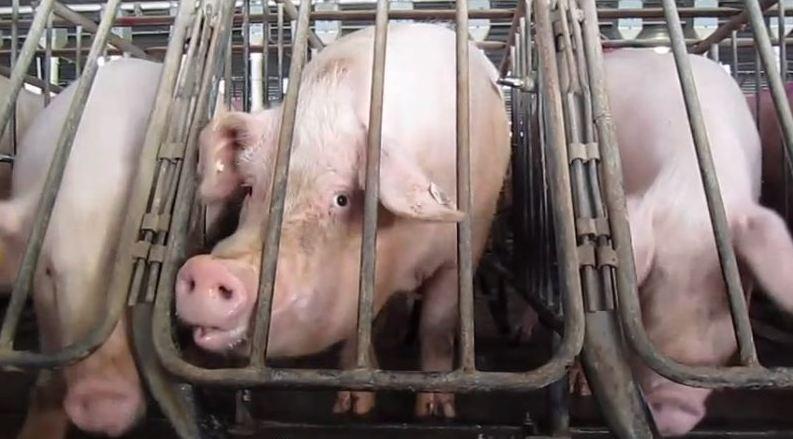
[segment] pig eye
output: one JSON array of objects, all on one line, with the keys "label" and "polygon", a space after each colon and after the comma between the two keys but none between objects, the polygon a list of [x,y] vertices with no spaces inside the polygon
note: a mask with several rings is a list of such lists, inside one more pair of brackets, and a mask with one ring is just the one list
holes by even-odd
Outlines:
[{"label": "pig eye", "polygon": [[336,196],[335,201],[334,199],[335,203],[338,207],[345,207],[349,204],[349,200],[347,196],[348,195],[340,194]]}]

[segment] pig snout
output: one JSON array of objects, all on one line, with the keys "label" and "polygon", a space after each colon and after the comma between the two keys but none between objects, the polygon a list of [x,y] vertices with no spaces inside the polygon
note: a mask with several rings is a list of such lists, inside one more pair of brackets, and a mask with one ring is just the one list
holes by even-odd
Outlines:
[{"label": "pig snout", "polygon": [[202,348],[214,352],[223,352],[232,348],[245,338],[256,296],[256,278],[252,269],[240,266],[234,261],[217,259],[206,254],[192,258],[184,264],[177,275],[176,290],[176,311],[180,320],[193,328],[193,335],[195,343]]},{"label": "pig snout", "polygon": [[672,383],[667,383],[656,388],[647,395],[647,401],[660,434],[665,437],[673,437],[682,436],[690,432],[704,417],[706,412],[705,401],[711,390],[707,389],[688,387]]},{"label": "pig snout", "polygon": [[113,437],[120,436],[125,433],[142,417],[145,404],[144,398],[140,387],[122,379],[112,378],[87,377],[70,386],[64,401],[64,409],[73,423],[82,430],[92,433],[104,434]]}]

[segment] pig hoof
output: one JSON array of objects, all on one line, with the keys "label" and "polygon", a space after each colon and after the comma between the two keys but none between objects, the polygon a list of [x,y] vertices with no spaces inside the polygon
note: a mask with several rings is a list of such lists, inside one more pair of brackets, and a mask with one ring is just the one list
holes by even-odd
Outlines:
[{"label": "pig hoof", "polygon": [[571,394],[582,396],[591,396],[592,393],[580,362],[576,361],[569,374],[569,389]]},{"label": "pig hoof", "polygon": [[519,323],[515,327],[513,334],[513,343],[518,345],[527,344],[530,342],[532,337],[539,322],[539,318],[537,314],[531,306],[527,306]]},{"label": "pig hoof", "polygon": [[416,415],[420,418],[440,417],[442,418],[451,419],[455,417],[454,394],[436,393],[418,393],[416,403]]},{"label": "pig hoof", "polygon": [[334,414],[350,414],[361,417],[365,416],[371,413],[375,405],[375,396],[374,392],[363,392],[339,391],[333,409]]}]

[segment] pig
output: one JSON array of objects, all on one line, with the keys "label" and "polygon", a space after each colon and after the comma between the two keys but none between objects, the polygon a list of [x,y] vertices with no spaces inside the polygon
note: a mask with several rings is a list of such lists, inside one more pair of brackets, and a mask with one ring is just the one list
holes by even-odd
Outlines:
[{"label": "pig", "polygon": [[[606,86],[618,140],[643,321],[648,335],[660,352],[680,363],[701,366],[725,365],[732,361],[737,351],[726,294],[695,154],[695,150],[672,54],[658,54],[650,49],[624,49],[604,54]],[[793,242],[783,220],[773,211],[759,204],[761,176],[761,144],[747,102],[734,80],[716,63],[701,56],[689,55],[726,212],[734,249],[739,262],[744,288],[748,294],[757,283],[778,306],[793,313]],[[670,381],[651,371],[638,360],[632,365],[660,434],[667,436],[683,435],[693,429],[706,414],[705,402],[713,390],[684,386]]]},{"label": "pig", "polygon": [[[785,162],[780,125],[776,115],[775,107],[769,89],[764,89],[759,93],[760,111],[759,131],[762,147],[762,173],[761,202],[781,214],[785,214],[784,183],[784,172],[789,172],[789,168]],[[753,92],[745,96],[752,114],[756,117],[756,104],[758,96]],[[793,93],[793,82],[787,82],[784,87],[789,104]]]},{"label": "pig", "polygon": [[[350,34],[327,46],[305,66],[298,104],[268,343],[268,358],[298,357],[324,350],[342,341],[341,368],[354,368],[363,199],[373,53],[374,28],[369,27]],[[457,302],[456,225],[465,215],[456,206],[456,152],[455,33],[435,24],[390,24],[387,39],[379,200],[376,279],[374,313],[395,293],[415,291],[422,295],[423,307],[420,321],[421,367],[425,372],[452,370]],[[195,344],[210,352],[228,352],[247,342],[257,292],[264,226],[269,216],[270,187],[282,110],[280,106],[251,114],[228,112],[217,116],[201,133],[202,157],[199,197],[209,204],[243,193],[245,201],[236,231],[213,247],[211,254],[191,257],[179,270],[175,286],[175,309],[182,323],[193,329]],[[470,43],[470,127],[472,203],[471,207],[473,259],[476,264],[485,244],[509,160],[510,133],[503,94],[497,83],[498,71],[475,44]],[[455,417],[454,395],[427,392],[416,395],[416,415]],[[340,391],[334,411],[367,414],[374,405],[373,393]]]},{"label": "pig", "polygon": [[[16,102],[17,132],[17,139],[21,139],[29,126],[44,107],[44,99],[42,95],[36,94],[29,91],[23,87],[20,91]],[[10,194],[11,180],[11,166],[8,164],[0,164],[0,199],[8,198]],[[8,126],[0,140],[0,151],[9,153],[13,153],[12,132],[10,125]],[[0,76],[0,103],[7,96],[10,91],[10,80],[4,76]]]},{"label": "pig", "polygon": [[[107,263],[112,260],[131,182],[136,172],[138,160],[161,71],[161,64],[135,59],[121,59],[109,63],[99,69],[73,144],[34,277],[33,298],[43,352],[50,352],[78,341],[98,322],[104,311]],[[140,379],[129,346],[126,317],[121,317],[106,342],[85,359],[42,377],[32,397],[29,414],[21,434],[23,438],[64,437],[70,421],[82,430],[116,437],[129,430],[145,414],[145,399]],[[56,145],[77,85],[76,81],[54,99],[33,122],[22,140],[14,172],[11,199],[0,202],[0,243],[8,256],[3,264],[4,274],[12,278],[16,274]]]}]

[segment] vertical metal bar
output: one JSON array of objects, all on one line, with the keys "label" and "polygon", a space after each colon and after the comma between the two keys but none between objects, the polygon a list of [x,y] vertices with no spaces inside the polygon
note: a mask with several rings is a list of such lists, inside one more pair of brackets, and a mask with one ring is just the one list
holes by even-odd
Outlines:
[{"label": "vertical metal bar", "polygon": [[741,283],[735,254],[733,250],[729,227],[716,173],[696,89],[695,83],[685,44],[677,8],[673,0],[663,0],[664,12],[671,41],[678,74],[690,123],[695,148],[720,261],[726,286],[742,364],[753,365],[758,361],[751,330],[745,297]]},{"label": "vertical metal bar", "polygon": [[760,126],[761,117],[760,112],[761,107],[760,103],[760,99],[762,76],[762,70],[759,52],[755,48],[754,67],[754,78],[755,82],[754,86],[755,98],[755,120],[758,130]]},{"label": "vertical metal bar", "polygon": [[51,86],[52,47],[52,38],[53,34],[52,19],[52,14],[50,14],[47,24],[46,33],[44,63],[44,77],[43,75],[44,83],[43,95],[44,97],[44,105],[48,106],[51,99]]},{"label": "vertical metal bar", "polygon": [[731,57],[732,73],[737,82],[739,75],[738,70],[739,66],[738,61],[738,52],[737,35],[737,31],[731,31]]},{"label": "vertical metal bar", "polygon": [[[749,14],[751,26],[762,63],[766,72],[770,90],[783,133],[784,145],[788,153],[785,157],[793,158],[793,115],[787,100],[785,90],[773,59],[773,52],[768,34],[763,22],[763,13],[757,0],[744,0],[745,7]],[[788,160],[789,167],[793,171],[793,161]]]},{"label": "vertical metal bar", "polygon": [[97,61],[102,49],[105,45],[121,0],[109,0],[93,43],[87,60],[85,73],[80,79],[63,126],[44,185],[42,196],[38,204],[28,242],[17,278],[14,284],[12,295],[0,333],[0,346],[7,348],[12,344],[21,312],[32,287],[33,275],[60,186],[76,132],[86,104],[98,67]]},{"label": "vertical metal bar", "polygon": [[279,102],[283,101],[284,97],[283,79],[284,65],[283,67],[284,55],[284,15],[283,4],[278,3],[277,8],[277,46],[278,90]]},{"label": "vertical metal bar", "polygon": [[42,0],[38,6],[26,38],[17,60],[18,64],[12,72],[9,85],[10,91],[3,102],[0,112],[0,138],[4,134],[9,118],[14,110],[18,95],[24,81],[27,72],[27,68],[35,55],[37,45],[44,31],[48,18],[53,7],[54,0]]},{"label": "vertical metal bar", "polygon": [[[13,70],[16,65],[18,48],[18,31],[19,9],[19,0],[12,0],[12,16],[11,57],[10,67]],[[15,110],[11,119],[11,129],[12,147],[11,151],[15,157],[17,153],[17,119]],[[13,170],[14,161],[10,161],[10,165]]]},{"label": "vertical metal bar", "polygon": [[381,141],[385,66],[388,23],[388,0],[378,0],[376,12],[374,50],[369,121],[368,142],[366,166],[363,235],[362,240],[358,314],[357,368],[368,368],[371,364],[371,333],[373,310],[373,298],[375,290],[377,224]]},{"label": "vertical metal bar", "polygon": [[252,348],[251,365],[258,368],[264,367],[270,320],[271,302],[276,277],[277,261],[286,192],[286,188],[299,91],[308,42],[309,21],[311,5],[311,1],[303,1],[300,3],[289,75],[290,80],[283,106],[283,112],[279,135],[278,149],[272,186],[272,195],[261,264],[257,310],[253,317],[254,333],[252,340]]},{"label": "vertical metal bar", "polygon": [[251,87],[250,80],[250,0],[243,0],[243,19],[242,24],[243,46],[243,91],[242,95],[243,107],[243,111],[248,112],[250,111],[250,91]]},{"label": "vertical metal bar", "polygon": [[457,208],[465,215],[457,225],[457,254],[460,322],[459,327],[459,350],[462,370],[468,372],[475,371],[474,338],[473,279],[470,206],[473,202],[470,187],[470,104],[468,18],[468,9],[467,0],[457,0],[456,5],[456,107],[457,117],[456,121],[457,141]]},{"label": "vertical metal bar", "polygon": [[232,83],[232,72],[233,52],[232,48],[233,34],[233,27],[230,33],[229,31],[229,36],[225,53],[224,74],[224,104],[229,108],[231,108],[233,90]]},{"label": "vertical metal bar", "polygon": [[[780,60],[780,75],[783,82],[787,83],[788,79],[787,56],[787,45],[785,37],[786,35],[785,1],[779,1],[777,10],[778,12],[778,35]],[[790,184],[791,176],[786,166],[786,162],[790,162],[791,158],[788,153],[788,149],[785,144],[786,140],[784,136],[780,136],[783,159],[779,164],[783,177],[783,198],[784,196],[783,211],[786,220],[790,218]]]},{"label": "vertical metal bar", "polygon": [[82,43],[82,33],[83,27],[78,25],[75,31],[75,57],[74,61],[75,65],[75,77],[79,77],[81,73]]},{"label": "vertical metal bar", "polygon": [[269,13],[269,6],[267,0],[262,0],[263,13],[262,20],[262,30],[263,34],[262,47],[262,84],[263,108],[266,109],[270,107],[269,84],[270,86],[269,75],[269,38],[270,34]]}]

